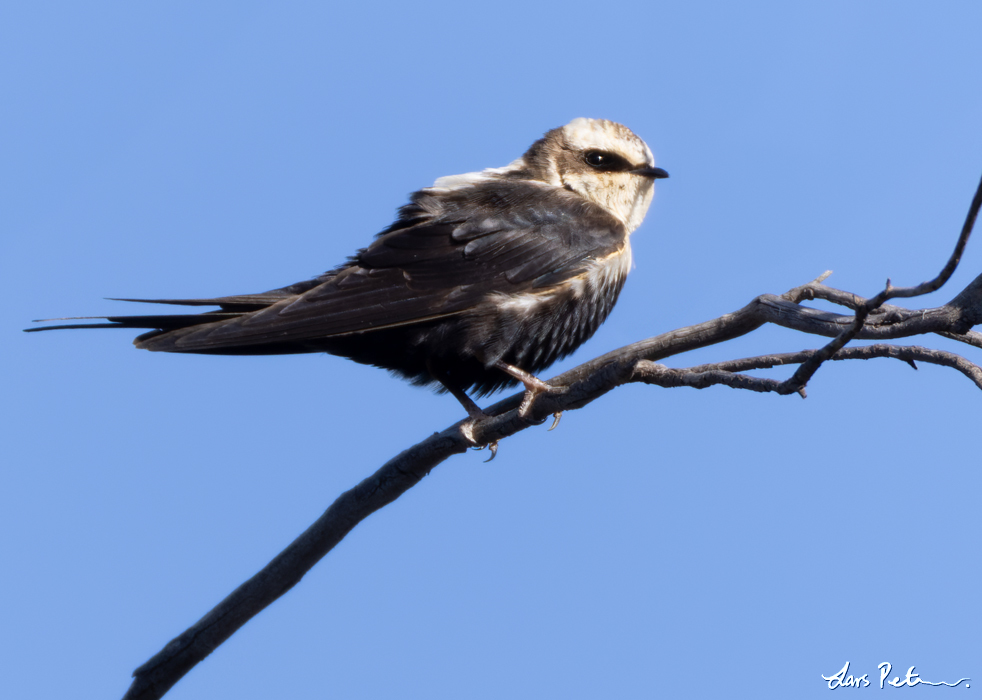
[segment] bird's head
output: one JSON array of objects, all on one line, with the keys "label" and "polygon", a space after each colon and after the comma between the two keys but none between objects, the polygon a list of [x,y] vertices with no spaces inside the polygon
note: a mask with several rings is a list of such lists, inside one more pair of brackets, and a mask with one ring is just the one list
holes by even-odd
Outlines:
[{"label": "bird's head", "polygon": [[655,166],[652,153],[644,141],[623,125],[606,120],[577,118],[565,126],[549,131],[527,151],[522,160],[534,178],[565,188],[597,204],[619,219],[632,231],[640,225],[652,200],[655,179],[668,178],[668,173]]}]

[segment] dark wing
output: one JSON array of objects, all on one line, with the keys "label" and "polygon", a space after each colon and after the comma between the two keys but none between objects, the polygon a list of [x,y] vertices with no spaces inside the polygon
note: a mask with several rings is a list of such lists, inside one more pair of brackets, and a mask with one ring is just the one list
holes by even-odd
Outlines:
[{"label": "dark wing", "polygon": [[[188,304],[219,303],[224,309],[210,322],[207,314],[195,315],[199,322],[142,336],[136,344],[147,349],[177,352],[221,352],[248,346],[289,344],[420,322],[456,314],[473,307],[492,293],[510,294],[540,290],[581,272],[590,260],[607,256],[622,247],[628,234],[622,224],[602,209],[564,190],[527,182],[498,181],[449,192],[419,191],[401,211],[400,218],[346,265],[316,280],[264,294],[206,300],[168,301]],[[238,312],[233,318],[221,317],[221,313]]]}]

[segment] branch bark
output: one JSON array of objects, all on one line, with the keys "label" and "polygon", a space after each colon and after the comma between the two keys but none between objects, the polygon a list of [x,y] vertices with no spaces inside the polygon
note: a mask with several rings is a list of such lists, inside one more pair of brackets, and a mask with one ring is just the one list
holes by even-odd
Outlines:
[{"label": "branch bark", "polygon": [[[934,333],[982,348],[982,334],[970,330],[982,322],[982,274],[942,307],[914,310],[884,304],[890,298],[919,296],[937,290],[946,283],[956,269],[982,205],[982,185],[980,181],[960,235],[948,263],[936,277],[915,287],[893,287],[889,281],[881,292],[869,299],[823,285],[829,273],[782,295],[761,295],[734,313],[631,344],[594,359],[547,381],[562,391],[539,395],[526,418],[517,415],[523,394],[513,395],[484,410],[490,417],[470,426],[469,434],[478,445],[490,445],[544,421],[551,414],[582,408],[620,385],[637,382],[665,387],[689,386],[698,389],[718,384],[746,390],[804,395],[805,385],[824,362],[885,357],[899,359],[915,367],[917,361],[955,368],[982,390],[982,368],[954,353],[924,347],[883,344],[845,348],[854,339],[884,341]],[[400,497],[450,456],[466,452],[473,444],[464,436],[462,420],[412,446],[384,464],[377,472],[340,496],[323,515],[266,566],[138,669],[124,700],[148,700],[162,697],[177,681],[255,615],[289,590],[364,518]],[[743,336],[769,323],[834,340],[819,349],[755,357],[673,370],[657,363],[661,359]],[[793,376],[782,381],[748,375],[743,372],[789,364],[799,365]],[[840,315],[804,306],[800,302],[816,299],[826,300],[854,311],[853,315]]]}]

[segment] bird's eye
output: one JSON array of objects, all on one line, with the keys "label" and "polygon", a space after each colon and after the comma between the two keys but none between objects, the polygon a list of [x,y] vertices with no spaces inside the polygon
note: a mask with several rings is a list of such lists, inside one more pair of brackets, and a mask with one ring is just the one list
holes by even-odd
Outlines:
[{"label": "bird's eye", "polygon": [[611,159],[609,155],[600,151],[588,151],[585,155],[585,159],[588,165],[596,168],[600,168],[608,165],[611,163]]},{"label": "bird's eye", "polygon": [[610,172],[628,170],[631,166],[624,158],[616,154],[597,150],[591,150],[585,152],[583,157],[586,163],[593,168],[601,171]]}]

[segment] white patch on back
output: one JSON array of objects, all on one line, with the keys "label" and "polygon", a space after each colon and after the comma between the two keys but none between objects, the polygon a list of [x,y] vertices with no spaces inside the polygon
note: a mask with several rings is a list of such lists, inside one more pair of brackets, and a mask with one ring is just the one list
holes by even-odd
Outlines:
[{"label": "white patch on back", "polygon": [[527,167],[524,158],[520,157],[508,165],[497,168],[488,168],[484,170],[475,172],[439,177],[429,189],[439,189],[445,191],[450,191],[459,189],[495,179],[499,176]]}]

